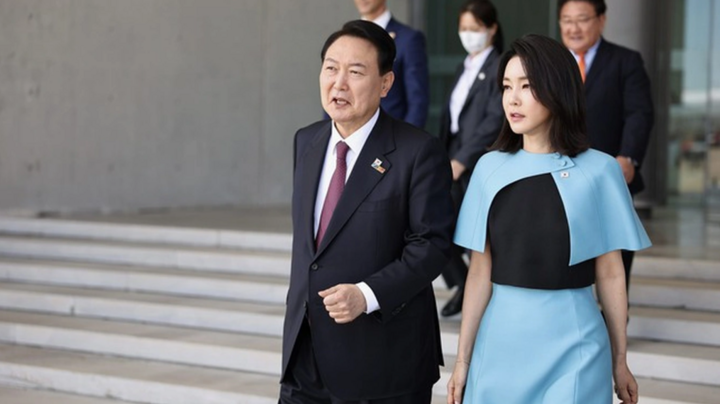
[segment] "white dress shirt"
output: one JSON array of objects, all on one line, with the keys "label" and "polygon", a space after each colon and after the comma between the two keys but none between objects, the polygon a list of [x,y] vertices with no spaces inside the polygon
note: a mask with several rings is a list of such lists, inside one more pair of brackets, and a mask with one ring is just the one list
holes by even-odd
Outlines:
[{"label": "white dress shirt", "polygon": [[[468,55],[464,62],[464,70],[452,92],[450,102],[450,113],[451,123],[450,130],[452,134],[456,134],[459,130],[459,118],[468,96],[471,88],[477,78],[481,68],[494,48],[490,46],[475,56]],[[486,77],[485,79],[495,80],[495,77]]]},{"label": "white dress shirt", "polygon": [[[355,132],[343,139],[336,128],[334,122],[332,122],[331,136],[326,150],[324,162],[316,197],[314,213],[314,235],[317,236],[323,206],[334,171],[336,167],[336,147],[337,143],[343,141],[348,145],[349,149],[346,158],[346,164],[347,168],[345,182],[349,178],[359,155],[378,119],[380,110],[379,108],[369,121]],[[367,304],[366,313],[370,313],[379,309],[379,304],[375,295],[371,288],[364,281],[357,284],[364,296]]]},{"label": "white dress shirt", "polygon": [[392,17],[391,13],[387,8],[383,13],[374,20],[371,21],[375,23],[381,27],[386,30],[388,24]]}]

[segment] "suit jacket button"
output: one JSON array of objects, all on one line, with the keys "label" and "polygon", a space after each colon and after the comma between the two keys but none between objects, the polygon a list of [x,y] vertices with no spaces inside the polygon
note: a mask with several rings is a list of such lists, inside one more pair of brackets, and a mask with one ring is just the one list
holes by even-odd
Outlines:
[{"label": "suit jacket button", "polygon": [[314,262],[311,266],[311,270],[315,271],[318,270],[319,266],[315,263]]}]

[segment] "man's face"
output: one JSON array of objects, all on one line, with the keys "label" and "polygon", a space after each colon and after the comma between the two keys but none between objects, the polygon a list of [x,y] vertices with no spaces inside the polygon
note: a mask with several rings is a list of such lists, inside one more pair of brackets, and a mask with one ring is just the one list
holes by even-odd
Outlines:
[{"label": "man's face", "polygon": [[354,0],[357,9],[361,16],[368,19],[374,19],[386,10],[386,0]]},{"label": "man's face", "polygon": [[368,121],[379,107],[381,98],[386,96],[392,85],[394,77],[392,72],[381,75],[379,71],[377,50],[369,41],[351,36],[344,36],[339,38],[327,49],[319,78],[322,104],[324,109],[333,120],[342,137],[346,137],[353,133]]},{"label": "man's face", "polygon": [[578,1],[570,1],[563,5],[560,11],[559,21],[562,39],[565,46],[576,53],[584,53],[597,42],[601,35],[605,24],[605,15],[598,16],[595,11],[594,7],[588,2],[580,0]]}]

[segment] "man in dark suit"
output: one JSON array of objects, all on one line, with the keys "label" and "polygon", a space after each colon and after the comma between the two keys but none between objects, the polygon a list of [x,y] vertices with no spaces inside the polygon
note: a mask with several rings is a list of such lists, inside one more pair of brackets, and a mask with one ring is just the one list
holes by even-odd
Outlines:
[{"label": "man in dark suit", "polygon": [[324,120],[299,130],[295,136],[292,267],[284,327],[280,403],[322,403],[415,404],[430,403],[432,386],[439,378],[439,365],[443,363],[436,305],[432,283],[448,260],[454,221],[453,208],[450,195],[451,173],[449,161],[439,141],[416,127],[390,117],[379,106],[393,84],[392,63],[396,50],[392,38],[374,23],[358,20],[350,22],[329,37],[323,48],[320,81],[322,105],[333,121]]},{"label": "man in dark suit", "polygon": [[381,102],[382,109],[393,117],[423,128],[427,119],[429,104],[429,77],[425,38],[421,32],[399,22],[392,16],[386,5],[386,0],[354,0],[357,9],[364,20],[372,21],[384,28],[395,41],[397,53],[393,68],[395,82],[389,93]]},{"label": "man in dark suit", "polygon": [[[560,0],[558,4],[559,22],[563,42],[577,60],[585,85],[587,112],[587,126],[591,147],[614,156],[620,165],[631,193],[635,194],[643,190],[644,185],[640,170],[646,152],[653,123],[653,105],[650,90],[650,82],[644,67],[641,55],[637,52],[609,42],[602,37],[606,16],[606,5],[604,0]],[[626,275],[626,284],[629,288],[630,272],[634,252],[622,251]]]}]

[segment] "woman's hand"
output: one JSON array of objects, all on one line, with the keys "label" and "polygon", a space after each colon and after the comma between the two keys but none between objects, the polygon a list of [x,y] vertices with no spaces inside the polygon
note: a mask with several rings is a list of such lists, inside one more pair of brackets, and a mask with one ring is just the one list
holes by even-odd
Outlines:
[{"label": "woman's hand", "polygon": [[614,370],[615,392],[622,404],[634,404],[638,402],[638,386],[636,381],[624,360],[623,363],[616,365]]},{"label": "woman's hand", "polygon": [[467,377],[469,365],[466,361],[458,360],[455,365],[455,367],[447,386],[448,395],[447,400],[447,404],[458,404],[462,403],[462,398]]}]

